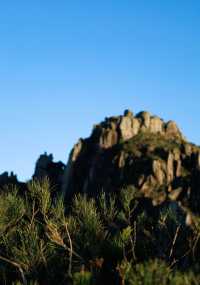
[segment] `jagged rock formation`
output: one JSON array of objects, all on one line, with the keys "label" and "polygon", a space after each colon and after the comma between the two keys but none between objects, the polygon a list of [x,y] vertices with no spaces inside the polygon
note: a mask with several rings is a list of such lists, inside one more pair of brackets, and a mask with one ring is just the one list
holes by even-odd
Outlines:
[{"label": "jagged rock formation", "polygon": [[10,174],[7,172],[5,172],[1,174],[0,177],[0,186],[1,188],[6,185],[11,184],[17,184],[19,183],[16,175],[12,172]]},{"label": "jagged rock formation", "polygon": [[[126,110],[123,116],[119,116],[107,118],[99,124],[95,125],[89,138],[79,140],[72,150],[66,167],[62,162],[53,162],[53,155],[42,154],[37,161],[33,178],[41,179],[48,176],[56,192],[62,190],[67,199],[71,197],[75,193],[81,192],[91,195],[98,195],[100,191],[111,192],[116,192],[129,185],[134,186],[143,197],[151,200],[153,205],[158,206],[166,202],[176,202],[196,213],[200,213],[199,207],[200,199],[200,148],[186,141],[186,140],[174,121],[165,122],[158,117],[154,116],[147,112],[141,112],[135,115],[130,111]],[[10,175],[6,172],[0,176],[0,187],[9,184],[21,185],[25,189],[25,184],[18,182],[17,177],[13,174]]]},{"label": "jagged rock formation", "polygon": [[7,186],[9,186],[11,185],[15,187],[16,186],[19,190],[20,188],[20,192],[22,195],[27,188],[25,183],[19,181],[17,177],[18,176],[13,173],[14,172],[8,173],[10,172],[5,172],[1,174],[0,175],[0,193],[1,191],[5,191],[7,190]]},{"label": "jagged rock formation", "polygon": [[128,185],[134,185],[143,196],[151,199],[154,205],[159,205],[166,201],[181,201],[185,207],[190,207],[194,212],[199,212],[200,195],[198,190],[200,185],[200,149],[196,146],[187,142],[175,122],[171,121],[166,123],[158,117],[152,116],[147,112],[141,112],[135,116],[128,109],[122,116],[106,118],[105,121],[95,126],[90,137],[86,139],[81,139],[74,147],[72,151],[64,174],[62,190],[69,198],[73,193],[80,192],[95,195],[101,191],[116,191]]},{"label": "jagged rock formation", "polygon": [[56,190],[60,189],[62,184],[64,171],[65,165],[61,162],[53,162],[53,156],[52,154],[48,155],[49,154],[45,153],[39,157],[36,163],[35,170],[33,177],[35,179],[44,179],[42,178],[47,177],[50,179],[51,183],[55,189]]},{"label": "jagged rock formation", "polygon": [[[66,167],[60,162],[54,162],[52,155],[43,154],[38,159],[33,176],[37,181],[19,186],[18,192],[15,187],[1,187],[8,184],[18,185],[17,177],[13,174],[4,173],[0,176],[0,189],[11,192],[1,192],[0,201],[0,221],[1,243],[0,278],[4,284],[17,284],[20,277],[24,284],[30,281],[39,284],[75,284],[85,278],[93,284],[144,284],[146,279],[149,284],[177,284],[183,284],[187,280],[187,284],[200,284],[200,264],[199,260],[200,238],[200,209],[200,148],[186,141],[176,124],[171,121],[166,123],[158,117],[152,116],[146,112],[141,112],[135,116],[129,111],[125,111],[123,116],[108,118],[103,122],[95,126],[90,137],[86,139],[80,139],[73,149]],[[65,206],[61,200],[57,199],[61,187],[68,201]],[[74,255],[67,255],[68,239],[73,245]],[[79,194],[74,201],[70,200],[77,192],[89,194],[85,196]],[[46,180],[40,181],[48,175],[50,182]],[[108,195],[114,191],[116,195]],[[97,198],[89,200],[91,196]],[[102,191],[102,195],[97,195]]]},{"label": "jagged rock formation", "polygon": [[95,126],[92,135],[92,137],[97,145],[98,144],[101,148],[105,149],[113,146],[121,141],[125,141],[132,138],[141,132],[151,132],[151,133],[164,135],[168,138],[172,138],[176,137],[182,139],[183,137],[175,122],[171,121],[166,123],[160,118],[155,116],[151,116],[149,112],[141,112],[134,117],[133,113],[127,109],[124,113],[124,116],[106,118],[105,121],[100,124]]}]

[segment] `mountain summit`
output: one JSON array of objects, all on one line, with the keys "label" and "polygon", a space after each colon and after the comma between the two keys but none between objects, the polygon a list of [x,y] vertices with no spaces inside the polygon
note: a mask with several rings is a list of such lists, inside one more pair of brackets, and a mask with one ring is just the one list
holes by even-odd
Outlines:
[{"label": "mountain summit", "polygon": [[141,112],[134,116],[130,110],[126,110],[122,116],[118,116],[107,118],[102,122],[94,126],[91,136],[85,139],[80,139],[71,152],[68,163],[64,172],[62,190],[68,198],[75,193],[86,193],[90,195],[98,195],[102,190],[106,192],[119,192],[123,187],[130,186],[135,187],[142,196],[151,199],[153,205],[159,205],[167,201],[180,201],[187,207],[198,213],[198,205],[200,198],[198,189],[200,185],[200,148],[187,141],[174,121],[165,122],[160,118],[156,116],[152,116],[149,112]]}]

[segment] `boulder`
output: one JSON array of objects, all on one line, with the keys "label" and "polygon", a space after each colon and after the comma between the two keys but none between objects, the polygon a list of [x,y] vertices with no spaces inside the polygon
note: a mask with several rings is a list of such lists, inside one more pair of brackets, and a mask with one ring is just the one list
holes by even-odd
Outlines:
[{"label": "boulder", "polygon": [[105,148],[105,149],[108,148],[112,147],[113,145],[117,144],[118,140],[118,135],[116,131],[114,130],[114,126],[112,129],[103,129],[102,136],[101,134],[100,141],[100,147]]},{"label": "boulder", "polygon": [[145,111],[141,112],[137,115],[139,119],[140,118],[142,121],[142,126],[147,129],[151,128],[150,127],[151,115],[149,112],[148,112]]},{"label": "boulder", "polygon": [[137,135],[139,133],[140,129],[140,121],[136,118],[132,118],[132,133],[133,137]]},{"label": "boulder", "polygon": [[154,176],[156,179],[158,185],[160,185],[164,184],[165,178],[166,177],[165,172],[165,163],[163,161],[159,160],[154,160],[153,163],[153,172]]},{"label": "boulder", "polygon": [[149,125],[150,131],[150,132],[155,133],[162,133],[163,131],[163,121],[158,117],[151,117],[150,122],[150,127]]},{"label": "boulder", "polygon": [[129,117],[133,117],[134,116],[132,111],[128,109],[124,111],[124,116]]},{"label": "boulder", "polygon": [[173,181],[174,177],[174,158],[172,153],[169,153],[167,160],[167,183],[169,184]]},{"label": "boulder", "polygon": [[132,118],[128,116],[124,116],[126,117],[122,117],[121,120],[119,128],[120,128],[121,138],[125,141],[133,137],[134,135],[132,125]]},{"label": "boulder", "polygon": [[174,121],[170,121],[166,123],[165,130],[167,136],[169,137],[173,137],[182,138],[182,137],[181,133],[179,129]]}]

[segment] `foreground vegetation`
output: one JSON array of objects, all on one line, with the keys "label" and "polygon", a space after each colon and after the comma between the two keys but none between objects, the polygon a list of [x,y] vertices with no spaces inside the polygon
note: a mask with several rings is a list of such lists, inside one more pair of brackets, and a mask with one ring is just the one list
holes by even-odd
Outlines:
[{"label": "foreground vegetation", "polygon": [[53,195],[54,191],[47,178],[42,181],[34,180],[27,184],[27,189],[24,193],[11,184],[0,191],[0,276],[1,284],[72,284],[77,285],[112,284],[149,285],[181,284],[200,284],[199,263],[199,249],[200,229],[198,219],[191,228],[186,227],[184,213],[169,205],[159,208],[151,206],[150,202],[140,197],[137,190],[132,187],[123,188],[119,195],[100,193],[96,199],[79,194],[69,202],[64,202],[62,197]]}]

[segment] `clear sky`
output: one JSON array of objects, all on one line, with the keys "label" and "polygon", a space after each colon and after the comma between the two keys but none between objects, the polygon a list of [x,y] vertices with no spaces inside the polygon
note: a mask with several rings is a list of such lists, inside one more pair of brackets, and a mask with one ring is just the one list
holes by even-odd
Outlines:
[{"label": "clear sky", "polygon": [[67,0],[36,0],[32,1],[18,0],[0,2],[0,135],[0,172],[13,170],[20,179],[27,179],[33,174],[35,162],[39,155],[45,151],[54,154],[55,160],[67,161],[69,152],[79,137],[89,137],[93,125],[104,119],[105,116],[122,114],[125,108],[129,108],[136,112],[143,110],[147,110],[167,120],[172,119],[177,122],[188,139],[200,145],[200,133],[199,129],[200,115],[200,1],[172,0],[165,1],[104,0],[99,1]]}]

